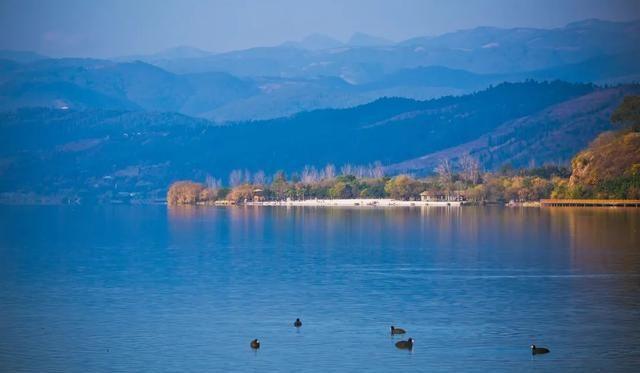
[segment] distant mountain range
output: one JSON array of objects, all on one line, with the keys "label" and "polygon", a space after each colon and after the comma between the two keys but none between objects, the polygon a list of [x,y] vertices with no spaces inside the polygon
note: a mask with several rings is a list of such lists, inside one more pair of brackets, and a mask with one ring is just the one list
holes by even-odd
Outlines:
[{"label": "distant mountain range", "polygon": [[221,71],[240,76],[269,76],[288,77],[337,76],[355,84],[370,82],[400,69],[437,65],[479,73],[518,73],[577,63],[595,57],[632,51],[640,46],[640,21],[622,23],[597,20],[589,20],[570,24],[562,28],[550,29],[519,28],[509,29],[482,27],[445,34],[433,37],[419,37],[395,43],[364,35],[355,35],[346,45],[327,37],[316,35],[297,43],[286,43],[280,46],[255,48],[195,58],[169,59],[157,62],[157,66],[176,73],[192,73],[212,71]]},{"label": "distant mountain range", "polygon": [[566,161],[609,125],[607,116],[624,94],[638,94],[640,74],[640,21],[623,23],[589,20],[550,30],[526,28],[504,29],[485,27],[395,42],[364,34],[355,34],[345,43],[320,34],[280,45],[218,54],[183,46],[150,55],[122,57],[111,60],[76,58],[53,59],[30,52],[0,51],[0,193],[7,195],[60,195],[107,200],[119,193],[131,193],[146,199],[163,194],[168,183],[181,178],[202,180],[207,174],[224,179],[234,169],[295,172],[307,165],[383,162],[388,172],[430,173],[441,158],[454,159],[468,153],[479,159],[485,168],[494,169],[508,162],[516,167]]},{"label": "distant mountain range", "polygon": [[0,60],[4,60],[11,61],[19,63],[28,63],[40,60],[50,58],[48,57],[34,52],[28,51],[2,50],[0,50]]},{"label": "distant mountain range", "polygon": [[481,74],[442,66],[421,66],[401,69],[379,76],[376,80],[360,84],[352,84],[337,76],[281,77],[266,76],[238,77],[225,72],[208,72],[188,74],[176,74],[144,62],[120,62],[90,59],[44,59],[26,63],[0,60],[0,110],[9,110],[24,107],[72,108],[77,110],[92,109],[171,111],[211,119],[218,122],[269,119],[321,108],[343,108],[359,105],[383,97],[402,97],[422,100],[449,95],[467,94],[506,81],[516,82],[528,79],[545,80],[563,80],[572,82],[623,83],[640,80],[640,50],[609,55],[601,55],[578,63],[520,73]]},{"label": "distant mountain range", "polygon": [[394,44],[393,41],[359,32],[352,35],[349,40],[345,43],[326,35],[318,34],[312,34],[299,41],[289,41],[281,44],[281,47],[292,47],[314,51],[350,47],[376,47],[389,46]]},{"label": "distant mountain range", "polygon": [[355,108],[321,110],[298,114],[288,118],[220,126],[209,121],[172,113],[135,111],[24,109],[0,114],[0,192],[5,200],[20,195],[62,195],[89,199],[108,200],[118,195],[146,199],[161,198],[170,182],[181,179],[204,180],[208,174],[225,180],[233,169],[262,170],[270,174],[280,169],[290,172],[300,171],[305,165],[322,166],[326,164],[367,164],[381,160],[389,172],[431,173],[440,157],[454,159],[467,152],[479,159],[486,169],[494,169],[507,162],[515,166],[541,165],[547,162],[566,162],[601,132],[609,127],[608,115],[626,94],[640,94],[640,85],[628,85],[611,88],[598,88],[589,84],[527,82],[502,84],[475,94],[424,101],[396,98],[381,99]]}]

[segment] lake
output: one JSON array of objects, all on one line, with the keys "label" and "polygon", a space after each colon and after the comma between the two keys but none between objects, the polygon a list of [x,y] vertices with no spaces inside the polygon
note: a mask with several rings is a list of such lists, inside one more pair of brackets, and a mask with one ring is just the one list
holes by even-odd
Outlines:
[{"label": "lake", "polygon": [[[363,208],[253,207],[169,208],[165,206],[29,207],[3,205],[0,209],[0,372],[202,371],[552,371],[583,370],[631,371],[640,369],[640,209],[605,208],[503,208],[499,207]],[[389,335],[391,324],[406,329],[415,342],[413,351],[397,350],[393,344],[402,338]],[[531,356],[529,344],[551,348],[551,354]],[[263,347],[253,352],[248,343],[258,337]],[[298,331],[291,323],[299,316],[304,324]]]}]

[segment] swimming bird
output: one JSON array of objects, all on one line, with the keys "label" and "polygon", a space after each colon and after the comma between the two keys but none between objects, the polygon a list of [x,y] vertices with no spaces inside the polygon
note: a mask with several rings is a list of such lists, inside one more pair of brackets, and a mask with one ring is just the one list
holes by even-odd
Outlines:
[{"label": "swimming bird", "polygon": [[397,348],[402,349],[412,349],[414,340],[411,338],[410,338],[406,341],[398,341],[395,345]]},{"label": "swimming bird", "polygon": [[298,317],[294,323],[294,325],[297,329],[298,328],[302,326],[302,323]]},{"label": "swimming bird", "polygon": [[252,349],[259,349],[260,347],[260,343],[258,339],[255,339],[251,341],[250,345]]},{"label": "swimming bird", "polygon": [[551,351],[547,348],[541,347],[536,347],[536,346],[532,344],[530,347],[533,355],[540,354],[545,354],[550,352]]},{"label": "swimming bird", "polygon": [[406,332],[405,330],[400,328],[396,328],[393,326],[391,326],[391,333],[392,335],[399,334],[405,334]]}]

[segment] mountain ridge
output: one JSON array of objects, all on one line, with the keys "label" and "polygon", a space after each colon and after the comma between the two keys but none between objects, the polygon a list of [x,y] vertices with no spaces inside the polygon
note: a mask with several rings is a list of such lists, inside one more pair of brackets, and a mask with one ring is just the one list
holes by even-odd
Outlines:
[{"label": "mountain ridge", "polygon": [[[248,169],[251,173],[263,170],[269,175],[281,168],[289,173],[299,171],[306,165],[321,167],[328,163],[362,165],[378,161],[390,165],[469,142],[493,131],[504,123],[532,115],[553,105],[604,90],[588,84],[520,82],[506,83],[473,94],[422,101],[399,98],[383,98],[367,104],[347,109],[326,109],[300,113],[290,117],[220,126],[210,121],[168,112],[40,109],[22,109],[0,113],[0,193],[8,195],[29,193],[56,195],[69,193],[87,198],[107,199],[124,192],[148,199],[164,194],[171,181],[183,179],[202,180],[208,175],[224,179],[233,169]],[[595,131],[586,131],[577,135],[586,142]]]},{"label": "mountain ridge", "polygon": [[[397,96],[422,100],[451,95],[463,95],[506,81],[518,82],[528,79],[545,80],[556,79],[575,82],[622,83],[640,80],[640,66],[636,62],[640,56],[639,50],[611,55],[603,55],[575,64],[547,69],[505,74],[477,74],[469,71],[434,65],[402,69],[386,74],[381,74],[375,81],[353,85],[346,77],[328,75],[297,78],[259,76],[255,77],[240,77],[224,72],[212,72],[188,74],[176,74],[142,61],[122,62],[106,60],[73,58],[40,60],[25,64],[8,61],[0,62],[0,109],[35,106],[105,109],[129,109],[177,111],[188,115],[205,117],[219,122],[270,119],[321,108],[342,108],[359,105],[383,97]],[[79,96],[78,92],[86,92],[86,97]]]},{"label": "mountain ridge", "polygon": [[[476,158],[485,169],[494,170],[507,163],[516,168],[533,167],[549,162],[557,164],[567,164],[575,154],[575,149],[584,149],[598,134],[610,129],[610,115],[626,95],[640,94],[640,84],[611,88],[605,88],[552,106],[532,115],[504,123],[491,132],[487,133],[472,141],[423,156],[386,167],[387,171],[393,173],[410,173],[427,174],[432,172],[443,158],[454,161],[466,155]],[[582,132],[580,136],[574,136],[577,132]]]}]

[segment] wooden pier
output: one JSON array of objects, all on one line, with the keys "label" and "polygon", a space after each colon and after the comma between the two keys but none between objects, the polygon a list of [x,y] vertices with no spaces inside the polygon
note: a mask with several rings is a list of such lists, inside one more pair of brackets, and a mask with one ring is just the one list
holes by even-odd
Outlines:
[{"label": "wooden pier", "polygon": [[617,199],[619,200],[611,199],[612,200],[604,199],[542,199],[539,204],[543,207],[570,207],[568,206],[579,207],[640,207],[640,200],[631,200]]}]

